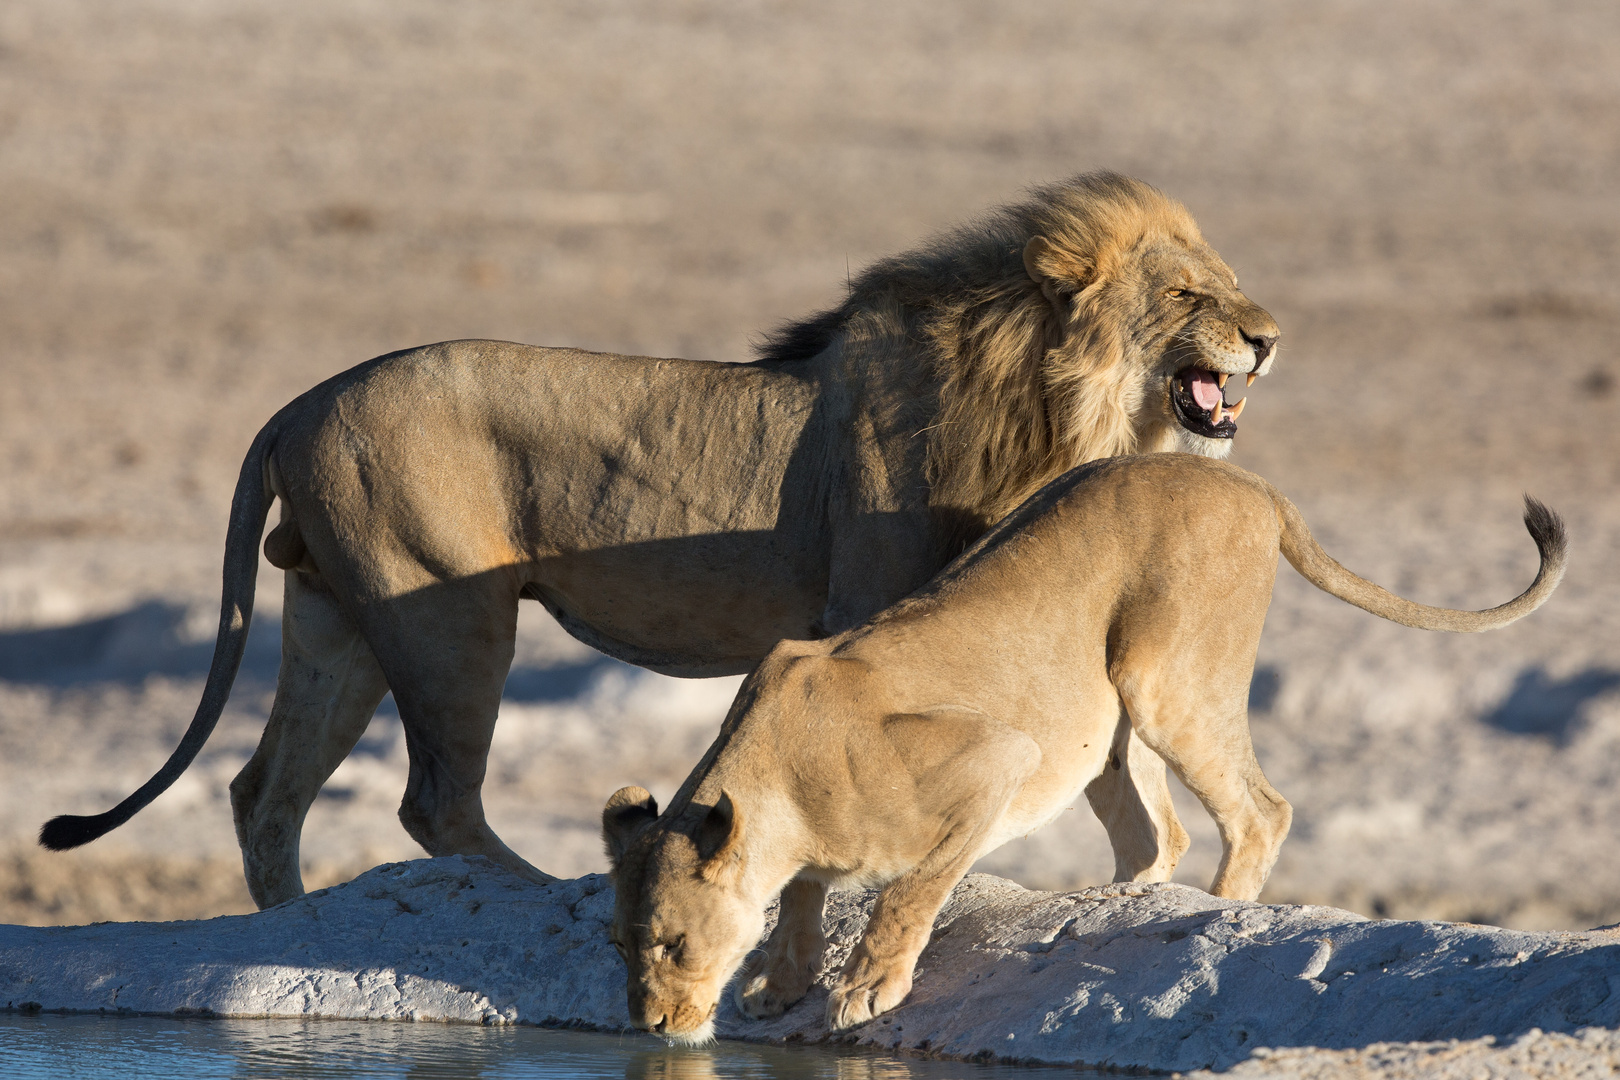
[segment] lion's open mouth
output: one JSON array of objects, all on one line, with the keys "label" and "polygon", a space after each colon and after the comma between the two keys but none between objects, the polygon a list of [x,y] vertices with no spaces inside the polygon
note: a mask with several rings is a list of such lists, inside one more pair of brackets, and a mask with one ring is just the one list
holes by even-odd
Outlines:
[{"label": "lion's open mouth", "polygon": [[[1246,403],[1246,397],[1230,405],[1224,401],[1224,387],[1229,375],[1197,367],[1187,367],[1171,376],[1170,395],[1172,406],[1180,423],[1191,432],[1208,438],[1232,439],[1236,432],[1238,419]],[[1247,381],[1252,384],[1255,376],[1250,374]]]}]

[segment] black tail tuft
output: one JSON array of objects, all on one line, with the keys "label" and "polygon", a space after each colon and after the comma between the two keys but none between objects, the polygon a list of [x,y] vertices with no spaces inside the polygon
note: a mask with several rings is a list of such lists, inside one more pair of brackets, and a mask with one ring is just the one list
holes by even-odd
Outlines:
[{"label": "black tail tuft", "polygon": [[108,824],[105,819],[109,816],[104,814],[95,816],[62,815],[49,820],[40,830],[39,841],[42,846],[53,851],[65,851],[81,846],[98,838],[113,828],[117,823]]},{"label": "black tail tuft", "polygon": [[1543,557],[1556,562],[1561,562],[1566,554],[1567,540],[1564,522],[1557,513],[1538,500],[1527,494],[1524,498],[1525,507],[1524,522]]}]

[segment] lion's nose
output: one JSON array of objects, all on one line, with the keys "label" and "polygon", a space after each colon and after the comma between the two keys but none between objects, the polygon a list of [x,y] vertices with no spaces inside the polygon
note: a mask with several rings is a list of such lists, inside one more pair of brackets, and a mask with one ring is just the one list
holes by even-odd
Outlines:
[{"label": "lion's nose", "polygon": [[1278,339],[1276,334],[1262,334],[1254,335],[1244,332],[1243,337],[1252,346],[1255,356],[1255,366],[1257,367],[1269,358]]},{"label": "lion's nose", "polygon": [[658,1033],[663,1033],[667,1025],[667,1016],[661,1016],[657,1021],[649,1026],[651,1031]]}]

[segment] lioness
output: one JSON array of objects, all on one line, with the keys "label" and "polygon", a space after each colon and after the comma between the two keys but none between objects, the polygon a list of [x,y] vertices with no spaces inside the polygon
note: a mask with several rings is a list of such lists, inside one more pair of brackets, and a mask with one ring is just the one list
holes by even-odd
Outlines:
[{"label": "lioness", "polygon": [[[1485,612],[1462,612],[1404,601],[1352,573],[1324,554],[1291,502],[1263,480],[1226,463],[1175,454],[1113,459],[1084,466],[1050,484],[922,589],[862,625],[824,640],[782,642],[744,683],[718,737],[662,815],[644,788],[622,788],[605,805],[603,827],[617,893],[612,937],[626,963],[631,1021],[678,1041],[706,1040],[722,988],[760,938],[769,899],[781,893],[780,921],[736,991],[740,1009],[756,1018],[778,1014],[807,992],[824,946],[820,920],[828,885],[882,886],[867,929],[843,968],[827,1006],[833,1030],[856,1026],[902,1002],[938,910],[972,862],[1004,842],[1047,824],[1084,790],[1106,822],[1114,807],[1096,800],[1099,779],[1139,767],[1128,741],[1134,732],[1196,793],[1219,827],[1224,851],[1211,891],[1220,897],[1256,898],[1290,826],[1291,806],[1268,784],[1252,752],[1246,698],[1280,553],[1315,586],[1381,617],[1428,630],[1477,631],[1502,626],[1536,609],[1556,587],[1566,562],[1563,525],[1554,513],[1527,497],[1525,522],[1542,556],[1534,583],[1515,600]],[[1137,845],[1138,880],[1167,880],[1186,845],[1159,822],[1113,838]]]},{"label": "lioness", "polygon": [[[82,845],[122,823],[168,787],[192,761],[219,717],[244,650],[260,536],[274,498],[282,509],[263,551],[285,573],[282,660],[276,696],[261,744],[230,788],[249,892],[264,907],[300,894],[299,836],[307,809],[391,688],[404,725],[411,767],[399,818],[429,854],[484,854],[538,880],[545,877],[501,843],[484,819],[480,792],[522,596],[539,601],[570,633],[612,657],[685,677],[747,672],[780,640],[844,631],[917,587],[1043,482],[1081,461],[1128,452],[1180,449],[1219,457],[1229,449],[1243,402],[1227,405],[1221,389],[1229,376],[1265,374],[1274,364],[1278,327],[1248,299],[1183,207],[1141,182],[1099,173],[1036,190],[1030,199],[861,274],[843,305],[777,332],[755,363],[737,365],[610,355],[487,341],[449,342],[381,357],[323,383],[279,411],[252,442],[238,481],[227,534],[221,628],[201,704],[181,744],[154,778],[108,813],[51,820],[40,837],[53,850]],[[1145,769],[1120,805],[1169,805],[1163,778]]]}]

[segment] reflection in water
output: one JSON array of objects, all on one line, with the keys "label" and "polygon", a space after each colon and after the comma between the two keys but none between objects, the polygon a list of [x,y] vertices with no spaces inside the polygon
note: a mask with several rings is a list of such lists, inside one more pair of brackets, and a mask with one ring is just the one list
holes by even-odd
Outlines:
[{"label": "reflection in water", "polygon": [[[891,1058],[852,1055],[836,1059],[834,1076],[839,1080],[898,1080],[916,1075],[905,1061]],[[995,1073],[1006,1075],[1014,1070],[998,1068]],[[1029,1069],[1017,1070],[1020,1076],[1029,1076]],[[952,1065],[956,1069],[961,1069],[961,1065]],[[968,1075],[981,1075],[976,1072]]]},{"label": "reflection in water", "polygon": [[70,1077],[83,1080],[296,1080],[345,1077],[414,1080],[560,1080],[566,1078],[620,1080],[912,1080],[1037,1078],[1053,1071],[911,1059],[825,1047],[778,1048],[723,1042],[702,1050],[675,1050],[648,1036],[591,1034],[524,1027],[485,1027],[426,1023],[269,1020],[225,1020],[0,1014],[0,1076],[8,1080],[40,1080]]},{"label": "reflection in water", "polygon": [[644,1053],[636,1054],[626,1066],[624,1074],[626,1080],[715,1080],[722,1075],[714,1053],[708,1049],[681,1051],[670,1049],[664,1052]]}]

